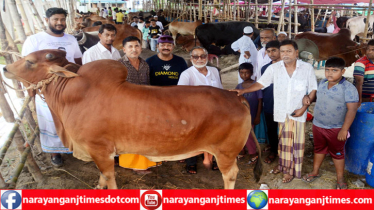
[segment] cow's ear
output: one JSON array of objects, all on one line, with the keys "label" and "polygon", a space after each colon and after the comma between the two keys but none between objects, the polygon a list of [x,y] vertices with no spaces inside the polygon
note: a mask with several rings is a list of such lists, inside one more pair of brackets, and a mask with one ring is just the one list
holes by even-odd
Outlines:
[{"label": "cow's ear", "polygon": [[51,74],[52,73],[55,74],[61,77],[71,78],[74,77],[78,77],[79,75],[73,72],[69,71],[64,68],[57,65],[52,65],[49,69]]}]

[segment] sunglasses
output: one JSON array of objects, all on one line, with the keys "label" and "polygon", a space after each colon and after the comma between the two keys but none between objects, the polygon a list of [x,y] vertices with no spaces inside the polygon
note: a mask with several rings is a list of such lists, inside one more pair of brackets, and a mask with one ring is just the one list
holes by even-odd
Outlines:
[{"label": "sunglasses", "polygon": [[162,41],[174,41],[172,37],[160,37],[159,39]]},{"label": "sunglasses", "polygon": [[195,60],[198,60],[199,58],[204,59],[208,58],[207,57],[207,55],[195,56],[192,55],[191,57]]}]

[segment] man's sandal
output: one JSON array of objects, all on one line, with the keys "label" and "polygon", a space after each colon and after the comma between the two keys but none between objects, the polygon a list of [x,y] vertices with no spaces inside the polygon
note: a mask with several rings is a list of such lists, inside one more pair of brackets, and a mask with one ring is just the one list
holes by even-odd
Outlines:
[{"label": "man's sandal", "polygon": [[186,172],[190,174],[197,174],[197,165],[195,164],[193,165],[187,165],[186,168]]},{"label": "man's sandal", "polygon": [[311,183],[312,182],[317,179],[321,177],[320,175],[313,175],[309,173],[310,174],[305,174],[307,175],[303,176],[302,180],[305,182]]},{"label": "man's sandal", "polygon": [[340,190],[347,189],[348,189],[348,187],[346,183],[344,182],[339,182],[337,181],[336,189]]}]

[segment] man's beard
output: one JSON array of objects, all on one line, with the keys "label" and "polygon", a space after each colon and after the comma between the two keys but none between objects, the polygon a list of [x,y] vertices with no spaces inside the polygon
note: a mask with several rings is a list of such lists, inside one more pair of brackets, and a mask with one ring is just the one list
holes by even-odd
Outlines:
[{"label": "man's beard", "polygon": [[196,65],[193,61],[192,63],[195,68],[202,68],[206,66],[208,62],[208,60],[207,60],[204,65]]},{"label": "man's beard", "polygon": [[51,25],[50,24],[48,25],[50,30],[55,34],[62,34],[66,28],[66,25],[62,30],[58,30],[56,29]]}]

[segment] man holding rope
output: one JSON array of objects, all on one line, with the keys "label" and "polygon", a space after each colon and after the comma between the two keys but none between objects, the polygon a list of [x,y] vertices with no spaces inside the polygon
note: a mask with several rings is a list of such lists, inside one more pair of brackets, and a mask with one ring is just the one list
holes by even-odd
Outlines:
[{"label": "man holding rope", "polygon": [[[65,33],[67,12],[62,8],[49,8],[46,12],[46,17],[45,19],[48,24],[47,30],[28,37],[23,45],[22,52],[22,56],[26,56],[33,52],[46,49],[57,49],[66,51],[66,59],[72,63],[82,64],[82,55],[77,41],[74,36]],[[64,147],[56,131],[52,116],[47,104],[40,96],[36,96],[35,102],[38,121],[40,132],[40,139],[43,152],[51,153],[51,161],[52,165],[59,167],[63,165],[63,161],[60,153],[71,153],[68,148]],[[33,65],[32,61],[28,61],[28,65]]]}]

